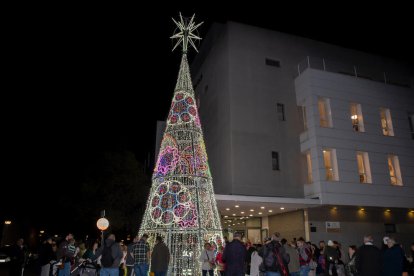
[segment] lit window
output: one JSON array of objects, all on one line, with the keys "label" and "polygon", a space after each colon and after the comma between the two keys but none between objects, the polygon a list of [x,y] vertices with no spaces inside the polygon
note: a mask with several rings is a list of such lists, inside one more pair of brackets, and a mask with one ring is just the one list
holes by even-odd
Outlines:
[{"label": "lit window", "polygon": [[350,108],[351,118],[352,124],[354,131],[359,132],[365,132],[364,127],[362,113],[361,104],[351,103]]},{"label": "lit window", "polygon": [[331,109],[330,106],[330,100],[326,98],[319,98],[318,101],[318,107],[320,118],[320,125],[323,127],[332,127]]},{"label": "lit window", "polygon": [[324,163],[325,167],[326,175],[326,180],[331,181],[338,181],[339,179],[337,161],[336,154],[336,150],[334,149],[324,149],[323,152]]},{"label": "lit window", "polygon": [[311,156],[310,152],[307,152],[306,154],[307,170],[307,183],[313,183],[312,169],[312,165]]},{"label": "lit window", "polygon": [[368,153],[366,152],[357,152],[357,162],[358,166],[359,178],[360,183],[372,183],[370,167]]},{"label": "lit window", "polygon": [[386,108],[381,108],[380,110],[381,124],[383,135],[388,136],[394,136],[393,127],[392,123],[390,110]]},{"label": "lit window", "polygon": [[388,155],[388,163],[390,178],[392,186],[393,185],[403,186],[402,180],[399,162],[398,156],[392,155]]},{"label": "lit window", "polygon": [[279,157],[278,152],[276,152],[272,151],[272,168],[273,170],[277,170],[281,169],[279,167]]},{"label": "lit window", "polygon": [[277,103],[277,109],[278,117],[279,121],[285,121],[285,117],[284,104],[278,103]]},{"label": "lit window", "polygon": [[414,113],[409,113],[408,116],[409,123],[410,129],[411,138],[414,139]]}]

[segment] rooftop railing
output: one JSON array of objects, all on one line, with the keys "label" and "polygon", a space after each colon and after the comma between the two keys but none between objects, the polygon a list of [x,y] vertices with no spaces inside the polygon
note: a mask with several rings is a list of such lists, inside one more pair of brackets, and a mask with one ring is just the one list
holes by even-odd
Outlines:
[{"label": "rooftop railing", "polygon": [[307,56],[305,59],[300,62],[297,66],[297,71],[299,76],[305,70],[309,68],[347,75],[352,76],[357,78],[361,78],[384,83],[403,87],[414,88],[414,78],[388,72],[376,71],[372,68],[366,68],[362,66],[347,64],[321,58]]}]

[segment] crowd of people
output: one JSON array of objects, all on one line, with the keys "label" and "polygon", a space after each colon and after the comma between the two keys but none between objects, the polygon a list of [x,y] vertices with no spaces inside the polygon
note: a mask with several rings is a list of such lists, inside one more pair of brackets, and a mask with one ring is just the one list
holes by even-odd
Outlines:
[{"label": "crowd of people", "polygon": [[[306,241],[302,238],[295,239],[288,241],[277,232],[264,240],[263,244],[252,244],[248,241],[242,242],[242,234],[235,232],[231,243],[225,238],[223,245],[217,247],[207,241],[199,255],[199,259],[201,263],[202,275],[237,276],[249,275],[254,276],[301,276],[308,275],[363,276],[367,275],[377,276],[414,275],[414,242],[411,246],[409,254],[405,253],[400,244],[392,237],[384,237],[381,248],[375,247],[373,237],[369,235],[364,237],[362,245],[358,247],[354,245],[344,249],[338,241],[320,241],[318,245]],[[69,276],[78,267],[86,262],[97,264],[99,268],[99,275],[122,276],[145,276],[149,275],[160,276],[167,275],[170,258],[170,251],[161,236],[156,237],[154,248],[150,248],[147,234],[137,237],[128,245],[116,242],[115,235],[110,234],[100,246],[98,240],[90,242],[86,244],[82,242],[76,243],[72,234],[68,233],[64,239],[58,244],[50,237],[46,238],[40,247],[38,260],[41,276],[57,275],[62,276]],[[20,238],[12,248],[12,264],[11,275],[22,276],[22,269],[27,261],[27,250]]]},{"label": "crowd of people", "polygon": [[[302,237],[289,242],[278,233],[274,233],[271,238],[267,238],[263,244],[256,244],[252,246],[250,242],[242,243],[240,234],[236,233],[232,242],[226,244],[225,249],[219,248],[215,257],[215,263],[210,265],[210,269],[205,265],[212,257],[207,258],[207,254],[202,254],[203,262],[203,275],[213,275],[213,268],[217,267],[218,275],[241,276],[245,275],[258,276],[262,275],[269,276],[308,276],[319,275],[352,276],[387,276],[414,275],[414,242],[411,246],[409,257],[405,254],[401,245],[396,243],[395,239],[391,237],[384,237],[382,248],[375,246],[372,236],[368,235],[364,237],[363,244],[359,247],[352,245],[345,250],[339,242],[329,240],[326,245],[325,241],[319,241],[319,246],[310,242],[306,242]],[[206,243],[205,250],[209,250],[210,245]]]}]

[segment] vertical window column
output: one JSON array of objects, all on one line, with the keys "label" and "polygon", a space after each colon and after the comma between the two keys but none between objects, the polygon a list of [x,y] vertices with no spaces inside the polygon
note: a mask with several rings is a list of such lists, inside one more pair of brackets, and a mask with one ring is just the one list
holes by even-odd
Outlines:
[{"label": "vertical window column", "polygon": [[400,167],[398,156],[394,155],[388,155],[388,164],[390,177],[391,183],[392,185],[401,186],[403,185],[402,180],[401,172]]},{"label": "vertical window column", "polygon": [[359,182],[362,183],[372,183],[371,173],[370,168],[368,153],[366,152],[357,152],[357,160],[359,176]]},{"label": "vertical window column", "polygon": [[351,102],[350,108],[351,118],[352,124],[354,131],[359,132],[363,132],[365,131],[364,128],[362,112],[361,106],[360,104],[352,103]]},{"label": "vertical window column", "polygon": [[327,98],[319,98],[318,101],[318,107],[320,119],[320,126],[323,127],[332,127],[332,120],[330,104],[330,100]]},{"label": "vertical window column", "polygon": [[284,121],[286,120],[285,115],[284,104],[278,103],[277,104],[277,112],[279,121]]},{"label": "vertical window column", "polygon": [[275,170],[280,170],[279,163],[279,156],[278,152],[272,151],[272,169]]},{"label": "vertical window column", "polygon": [[307,171],[307,183],[309,184],[313,183],[312,167],[311,154],[309,150],[306,154]]},{"label": "vertical window column", "polygon": [[383,133],[383,135],[388,136],[394,136],[392,121],[391,116],[390,109],[386,108],[381,108],[380,111],[381,125]]},{"label": "vertical window column", "polygon": [[323,155],[324,163],[326,174],[326,180],[331,181],[338,181],[339,179],[338,168],[336,154],[336,150],[334,149],[323,149]]}]

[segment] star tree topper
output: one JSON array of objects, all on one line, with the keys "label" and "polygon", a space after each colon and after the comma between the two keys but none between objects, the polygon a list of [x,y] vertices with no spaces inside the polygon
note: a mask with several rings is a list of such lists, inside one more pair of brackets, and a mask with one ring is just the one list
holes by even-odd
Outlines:
[{"label": "star tree topper", "polygon": [[203,22],[199,23],[200,24],[195,25],[194,18],[194,14],[191,18],[189,22],[187,18],[185,19],[184,20],[180,12],[179,17],[180,15],[180,21],[178,22],[172,18],[173,22],[177,25],[177,31],[174,35],[169,38],[174,39],[178,39],[178,40],[174,47],[172,51],[174,51],[178,45],[182,44],[183,53],[187,53],[188,45],[189,42],[193,48],[198,52],[198,51],[194,43],[194,40],[201,40],[201,38],[193,33],[199,26],[203,24]]}]

